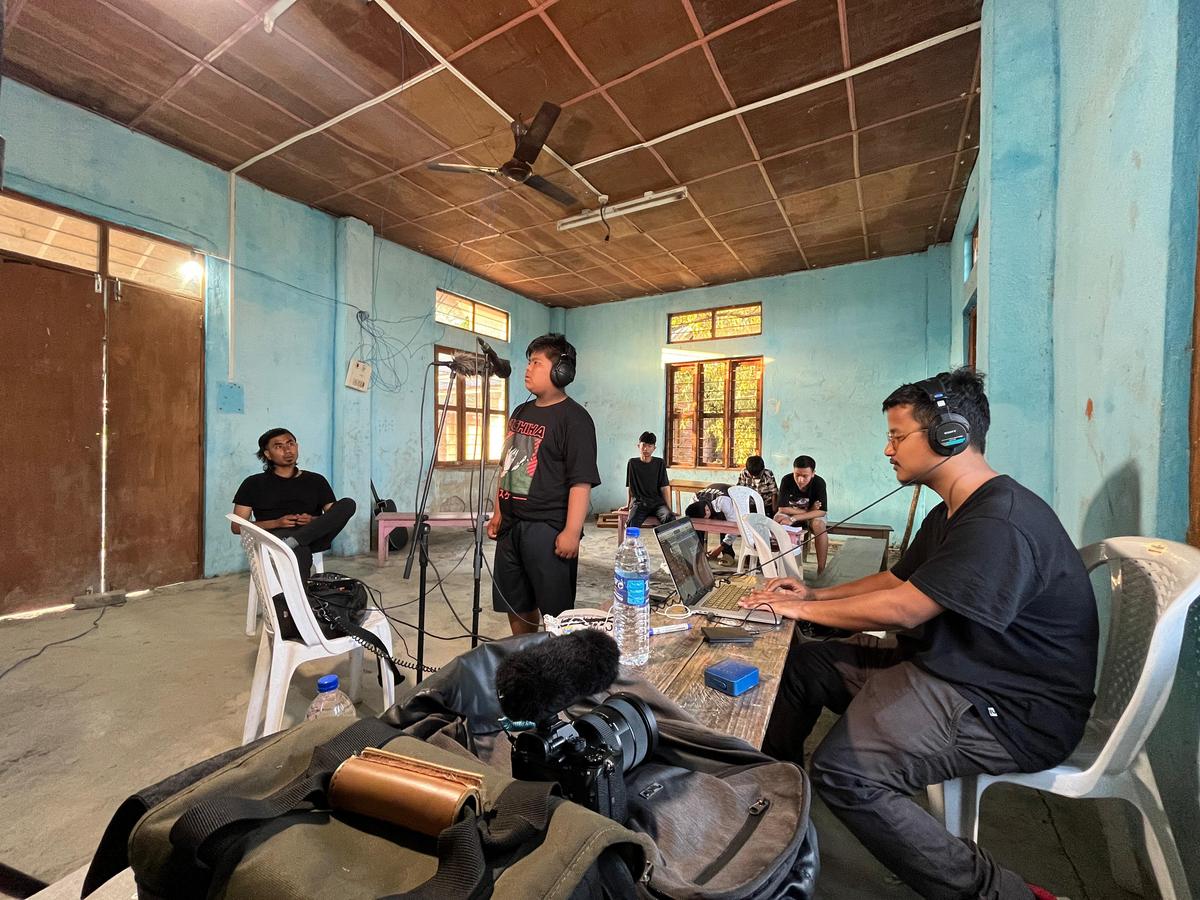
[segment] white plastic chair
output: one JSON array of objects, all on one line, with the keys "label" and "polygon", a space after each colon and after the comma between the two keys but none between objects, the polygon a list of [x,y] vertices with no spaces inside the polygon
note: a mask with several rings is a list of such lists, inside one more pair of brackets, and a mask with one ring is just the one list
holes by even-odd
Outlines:
[{"label": "white plastic chair", "polygon": [[[1107,563],[1111,584],[1111,618],[1096,699],[1080,745],[1064,764],[1040,772],[969,776],[929,787],[931,806],[956,836],[978,840],[979,801],[985,788],[1000,782],[1018,784],[1072,798],[1121,798],[1140,811],[1149,861],[1163,900],[1183,900],[1192,896],[1145,747],[1171,692],[1189,610],[1200,591],[1200,550],[1183,544],[1142,537],[1119,537],[1093,544],[1080,552],[1089,571]],[[1119,857],[1122,849],[1110,833],[1110,858]]]},{"label": "white plastic chair", "polygon": [[745,516],[752,512],[750,505],[752,500],[755,505],[753,511],[760,514],[765,513],[766,509],[762,496],[756,491],[749,487],[737,485],[728,488],[728,494],[734,505],[739,530],[743,545],[738,564],[737,573],[742,575],[750,568],[752,559],[755,566],[758,561],[758,555],[756,551],[756,546],[745,525]]},{"label": "white plastic chair", "polygon": [[[753,540],[758,559],[761,560],[762,573],[766,578],[787,577],[803,580],[803,572],[796,558],[801,552],[801,547],[792,545],[791,535],[778,523],[766,516],[758,513],[749,513],[743,517],[747,531]],[[779,549],[773,549],[771,544],[773,538]]]},{"label": "white plastic chair", "polygon": [[[258,620],[262,607],[259,599],[259,595],[255,587],[255,581],[252,577],[249,585],[248,594],[246,626],[245,633],[249,636],[254,636],[257,630]],[[315,572],[324,573],[323,552],[312,553],[312,567]],[[269,587],[273,590],[272,596],[280,591],[279,586],[273,582],[273,572],[269,567],[266,573]]]},{"label": "white plastic chair", "polygon": [[[282,729],[285,700],[292,675],[300,665],[311,660],[334,657],[351,653],[348,695],[356,702],[360,692],[364,648],[349,636],[329,638],[323,633],[309,604],[297,561],[291,549],[281,540],[250,522],[231,513],[225,517],[240,527],[242,543],[249,560],[252,580],[260,596],[270,598],[268,583],[279,586],[301,640],[282,640],[274,604],[268,601],[262,604],[266,614],[251,687],[242,744]],[[382,612],[374,611],[364,621],[360,627],[375,634],[392,655],[392,636],[390,624]],[[395,702],[395,687],[390,671],[384,668],[382,674],[384,709],[390,708]]]}]

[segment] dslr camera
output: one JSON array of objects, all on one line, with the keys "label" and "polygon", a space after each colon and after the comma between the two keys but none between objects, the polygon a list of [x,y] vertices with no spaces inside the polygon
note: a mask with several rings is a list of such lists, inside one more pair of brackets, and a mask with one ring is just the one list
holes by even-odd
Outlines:
[{"label": "dslr camera", "polygon": [[512,777],[522,780],[558,782],[567,798],[623,824],[627,816],[624,780],[626,773],[642,763],[657,747],[658,729],[653,712],[643,700],[627,692],[617,692],[587,713],[569,722],[556,715],[543,721],[533,730],[518,732],[512,742]]}]

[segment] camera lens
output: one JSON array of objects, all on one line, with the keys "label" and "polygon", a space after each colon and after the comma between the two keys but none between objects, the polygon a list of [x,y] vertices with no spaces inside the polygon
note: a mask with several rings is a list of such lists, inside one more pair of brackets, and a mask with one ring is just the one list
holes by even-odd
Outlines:
[{"label": "camera lens", "polygon": [[640,698],[627,692],[619,692],[613,694],[602,704],[575,720],[575,727],[580,733],[593,735],[614,751],[622,753],[622,771],[626,773],[644,761],[653,751],[657,745],[658,731],[654,714],[648,705]]}]

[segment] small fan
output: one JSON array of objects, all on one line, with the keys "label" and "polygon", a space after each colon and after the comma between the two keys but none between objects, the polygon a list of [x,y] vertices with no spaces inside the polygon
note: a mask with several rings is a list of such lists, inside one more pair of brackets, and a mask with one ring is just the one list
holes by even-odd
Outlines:
[{"label": "small fan", "polygon": [[579,201],[569,193],[543,177],[532,173],[532,167],[561,111],[559,106],[545,101],[528,127],[519,120],[510,124],[516,141],[513,158],[498,167],[493,167],[440,163],[427,163],[427,169],[443,172],[482,174],[531,187],[567,207],[575,206]]}]

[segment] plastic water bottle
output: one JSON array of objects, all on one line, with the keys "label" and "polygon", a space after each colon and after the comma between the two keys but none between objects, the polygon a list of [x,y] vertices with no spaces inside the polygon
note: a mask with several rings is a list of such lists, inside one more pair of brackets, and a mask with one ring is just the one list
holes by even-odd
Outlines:
[{"label": "plastic water bottle", "polygon": [[325,717],[356,717],[356,712],[353,703],[347,695],[339,689],[339,677],[335,674],[328,674],[318,679],[317,685],[318,693],[310,705],[305,716],[305,721]]},{"label": "plastic water bottle", "polygon": [[611,611],[614,625],[614,636],[620,650],[620,662],[626,665],[637,666],[645,664],[649,657],[649,592],[648,588],[650,569],[648,553],[640,537],[640,528],[626,528],[626,539],[617,550],[614,575],[614,597]]}]

